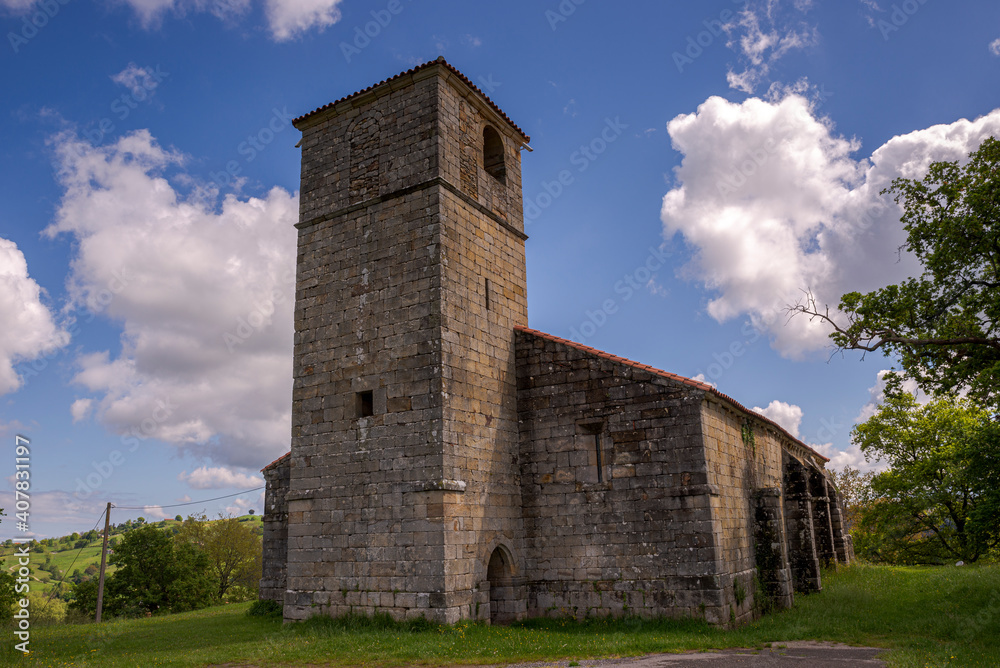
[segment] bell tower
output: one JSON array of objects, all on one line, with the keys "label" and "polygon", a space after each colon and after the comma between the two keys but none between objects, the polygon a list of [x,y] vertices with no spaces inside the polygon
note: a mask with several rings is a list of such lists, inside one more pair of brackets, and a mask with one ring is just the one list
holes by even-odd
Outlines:
[{"label": "bell tower", "polygon": [[[520,154],[529,139],[478,87],[440,58],[304,115],[293,122],[303,135],[296,293],[292,445],[289,462],[286,620],[314,615],[385,611],[399,618],[423,615],[438,622],[491,618],[491,604],[508,618],[522,615],[527,607],[519,583],[524,543],[518,457],[514,327],[527,325],[526,285]],[[503,579],[491,595],[489,582]]]}]

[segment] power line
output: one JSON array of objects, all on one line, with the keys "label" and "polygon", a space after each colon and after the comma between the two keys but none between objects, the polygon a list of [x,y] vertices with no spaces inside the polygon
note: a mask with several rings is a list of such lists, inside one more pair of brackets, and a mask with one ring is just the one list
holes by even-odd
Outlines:
[{"label": "power line", "polygon": [[[83,550],[90,546],[88,540],[88,544],[78,549],[77,553],[70,565],[63,573],[63,577],[52,590],[47,600],[51,600],[55,593],[60,589],[78,559]],[[104,510],[91,531],[96,530],[107,511],[106,509]]]},{"label": "power line", "polygon": [[161,509],[195,505],[233,497],[264,489],[266,488],[263,486],[251,489],[228,495],[197,501],[166,505],[148,504],[142,507],[112,506],[119,509],[144,510],[150,507],[156,507]]}]

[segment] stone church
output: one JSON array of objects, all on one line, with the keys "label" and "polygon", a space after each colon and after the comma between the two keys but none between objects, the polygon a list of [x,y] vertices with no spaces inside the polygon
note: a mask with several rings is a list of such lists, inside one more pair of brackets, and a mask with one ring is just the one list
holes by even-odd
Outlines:
[{"label": "stone church", "polygon": [[467,78],[440,57],[300,117],[302,161],[298,241],[291,452],[265,468],[264,567],[260,597],[282,602],[286,621],[322,614],[387,612],[398,618],[422,617],[448,623],[466,619],[502,622],[533,616],[693,616],[724,625],[744,623],[768,608],[790,606],[794,593],[820,590],[820,568],[853,558],[836,491],[824,470],[825,459],[789,433],[711,386],[528,328],[521,161],[530,138]]}]

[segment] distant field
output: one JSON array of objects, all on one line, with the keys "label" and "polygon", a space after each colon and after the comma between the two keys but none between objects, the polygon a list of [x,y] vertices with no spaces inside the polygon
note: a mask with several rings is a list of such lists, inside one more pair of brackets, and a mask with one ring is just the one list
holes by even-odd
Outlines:
[{"label": "distant field", "polygon": [[796,640],[822,640],[887,648],[883,659],[893,668],[1000,666],[1000,567],[901,568],[858,566],[824,575],[825,591],[797,598],[796,607],[734,631],[716,630],[698,621],[625,621],[578,623],[559,620],[535,620],[513,627],[493,627],[470,624],[425,629],[357,618],[346,623],[320,619],[301,624],[283,625],[279,620],[246,617],[247,604],[220,606],[188,614],[94,624],[67,625],[33,629],[31,657],[18,656],[9,641],[0,646],[0,665],[53,666],[59,665],[124,667],[234,665],[246,668],[272,666],[344,666],[465,665],[584,659],[731,647],[756,647]]},{"label": "distant field", "polygon": [[[78,569],[82,572],[91,564],[99,567],[102,543],[101,538],[91,542],[89,546],[82,549],[78,549],[60,542],[55,548],[46,548],[46,554],[31,552],[33,576],[45,581],[41,586],[41,591],[48,592],[54,583],[48,581],[50,574],[37,568],[44,563],[47,555],[51,554],[52,561],[67,577]],[[18,564],[15,554],[17,548],[13,547],[8,548],[0,547],[0,568],[9,571]],[[261,526],[263,518],[259,515],[245,515],[238,518],[243,522],[248,522]],[[165,520],[165,529],[182,523],[173,519]],[[111,536],[111,544],[121,539],[122,533]],[[108,574],[113,573],[115,569],[112,565],[107,570]]]}]

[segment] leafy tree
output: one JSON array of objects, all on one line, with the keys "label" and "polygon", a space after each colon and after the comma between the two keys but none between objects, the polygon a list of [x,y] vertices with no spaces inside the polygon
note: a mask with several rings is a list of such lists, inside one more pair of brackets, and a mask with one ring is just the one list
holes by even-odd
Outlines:
[{"label": "leafy tree", "polygon": [[6,571],[0,571],[0,624],[5,624],[11,621],[13,618],[14,611],[13,607],[18,598],[15,590],[16,582],[15,577],[10,573]]},{"label": "leafy tree", "polygon": [[78,611],[88,616],[93,616],[96,612],[97,603],[98,581],[95,579],[90,579],[77,584],[73,589],[73,599],[69,604],[69,609]]},{"label": "leafy tree", "polygon": [[91,542],[85,539],[79,539],[74,545],[74,549],[81,549],[87,547]]},{"label": "leafy tree", "polygon": [[184,520],[183,519],[182,517],[179,513],[178,515],[176,515],[174,519],[179,522]]},{"label": "leafy tree", "polygon": [[255,595],[261,575],[262,559],[262,541],[251,526],[243,523],[237,518],[225,517],[209,522],[189,516],[177,538],[203,549],[207,555],[217,584],[217,596],[220,600],[229,593],[234,585]]},{"label": "leafy tree", "polygon": [[36,623],[45,625],[50,624],[58,624],[65,621],[67,613],[67,604],[61,599],[57,597],[52,597],[40,591],[30,591],[28,595],[32,624]]},{"label": "leafy tree", "polygon": [[848,321],[840,324],[827,308],[820,309],[811,296],[790,310],[829,322],[834,328],[831,338],[841,350],[880,351],[887,355],[898,355],[906,375],[918,381],[927,394],[951,393],[966,388],[972,397],[993,406],[1000,404],[1000,141],[990,137],[970,157],[964,167],[957,162],[933,162],[923,180],[897,178],[887,190],[904,209],[902,220],[908,236],[902,248],[915,254],[925,268],[921,276],[865,294],[854,292],[843,295],[839,306]]},{"label": "leafy tree", "polygon": [[859,470],[846,465],[844,470],[829,469],[840,496],[841,504],[844,514],[845,529],[850,532],[858,526],[867,499],[870,494],[870,487],[871,481],[875,474],[874,472],[863,473]]},{"label": "leafy tree", "polygon": [[170,535],[154,526],[142,526],[127,533],[118,544],[110,561],[119,568],[106,582],[106,606],[110,614],[140,614],[166,611],[179,612],[204,607],[212,602],[215,589],[207,557],[204,552],[187,543],[175,544]]},{"label": "leafy tree", "polygon": [[860,520],[860,538],[855,545],[858,555],[875,561],[935,564],[956,560],[975,562],[1000,541],[1000,487],[996,482],[1000,473],[1000,429],[989,412],[967,400],[951,398],[939,398],[924,406],[919,405],[911,394],[902,391],[899,376],[890,376],[885,401],[876,414],[853,430],[852,435],[868,459],[881,459],[889,463],[889,469],[872,477]]}]

